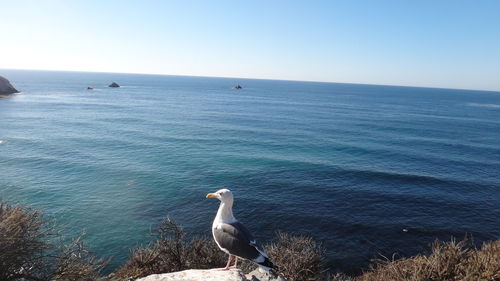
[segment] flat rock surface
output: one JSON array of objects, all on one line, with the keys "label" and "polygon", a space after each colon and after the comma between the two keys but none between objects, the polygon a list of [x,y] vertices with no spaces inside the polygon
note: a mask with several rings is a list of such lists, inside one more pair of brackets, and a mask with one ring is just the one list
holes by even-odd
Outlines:
[{"label": "flat rock surface", "polygon": [[245,281],[245,278],[240,270],[229,270],[225,271],[211,270],[187,270],[183,271],[163,274],[158,274],[150,275],[141,279],[137,279],[137,281],[198,281],[202,280],[207,281]]},{"label": "flat rock surface", "polygon": [[287,281],[286,279],[271,272],[263,271],[258,270],[260,269],[255,269],[255,270],[246,275],[246,280],[251,281]]},{"label": "flat rock surface", "polygon": [[156,274],[150,275],[146,277],[135,280],[137,281],[286,281],[284,278],[276,276],[272,274],[259,272],[257,269],[245,276],[239,269],[237,270],[229,270],[225,271],[213,270],[188,270],[177,272],[161,274]]}]

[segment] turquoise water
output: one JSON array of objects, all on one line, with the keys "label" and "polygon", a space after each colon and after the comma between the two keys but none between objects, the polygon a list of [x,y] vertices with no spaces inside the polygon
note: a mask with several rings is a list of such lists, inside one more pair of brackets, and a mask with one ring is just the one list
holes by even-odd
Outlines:
[{"label": "turquoise water", "polygon": [[[0,101],[0,168],[0,197],[11,202],[36,206],[55,219],[71,235],[86,231],[86,241],[98,256],[114,256],[111,268],[123,263],[132,247],[147,243],[149,228],[163,217],[172,216],[193,235],[210,235],[210,227],[218,202],[204,199],[205,194],[223,187],[232,189],[236,198],[235,215],[251,229],[260,241],[264,241],[280,230],[311,235],[326,245],[329,264],[336,270],[354,272],[379,253],[389,255],[396,251],[404,256],[419,252],[435,239],[461,238],[468,232],[479,242],[500,237],[500,93],[474,91],[326,83],[122,74],[1,70],[0,74],[8,78],[23,93]],[[114,89],[105,87],[114,80],[123,88]],[[237,82],[243,86],[242,90],[231,89]],[[95,87],[93,91],[85,90],[87,86]]]}]

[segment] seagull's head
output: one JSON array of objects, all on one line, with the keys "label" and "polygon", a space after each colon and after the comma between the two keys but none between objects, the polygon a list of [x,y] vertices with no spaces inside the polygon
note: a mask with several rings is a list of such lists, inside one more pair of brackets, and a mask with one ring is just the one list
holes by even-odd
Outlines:
[{"label": "seagull's head", "polygon": [[217,191],[216,192],[207,194],[206,197],[207,198],[215,198],[220,200],[221,202],[226,203],[232,203],[233,201],[233,195],[231,191],[227,189],[221,189]]}]

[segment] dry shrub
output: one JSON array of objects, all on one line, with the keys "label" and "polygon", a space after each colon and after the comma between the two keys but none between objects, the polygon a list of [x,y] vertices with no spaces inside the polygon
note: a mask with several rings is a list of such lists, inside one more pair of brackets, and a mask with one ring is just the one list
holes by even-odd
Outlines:
[{"label": "dry shrub", "polygon": [[269,244],[264,247],[265,250],[274,264],[278,265],[278,273],[284,277],[289,281],[298,281],[317,280],[324,278],[324,274],[326,270],[325,266],[324,257],[325,249],[312,238],[305,236],[297,236],[279,232],[277,235],[275,242]]},{"label": "dry shrub", "polygon": [[50,280],[57,281],[93,281],[99,279],[100,273],[111,260],[96,259],[86,248],[81,239],[83,235],[82,235],[77,238],[68,244],[59,244],[63,246],[59,249],[57,258],[56,267],[53,278]]},{"label": "dry shrub", "polygon": [[155,234],[157,239],[144,248],[140,248],[133,251],[130,259],[116,272],[115,277],[119,280],[129,280],[134,279],[152,274],[166,273],[190,269],[205,269],[223,266],[225,259],[223,252],[218,248],[212,239],[204,238],[196,238],[189,240],[185,239],[185,234],[182,228],[172,219],[166,217],[159,225]]},{"label": "dry shrub", "polygon": [[[172,220],[168,218],[161,222],[155,234],[157,238],[146,247],[134,250],[129,261],[115,273],[105,277],[99,278],[100,273],[108,261],[98,260],[87,251],[80,238],[66,243],[53,224],[49,224],[38,211],[20,206],[13,206],[0,202],[0,280],[5,281],[64,281],[129,280],[157,273],[165,273],[189,269],[204,269],[224,266],[227,257],[216,245],[211,237],[186,239],[184,231]],[[340,274],[331,275],[326,272],[324,260],[324,248],[310,237],[278,233],[275,241],[264,247],[271,259],[279,268],[278,273],[290,281],[428,281],[500,281],[500,240],[483,244],[481,249],[474,248],[470,240],[459,242],[452,241],[447,243],[437,241],[433,244],[431,254],[396,260],[377,260],[370,270],[355,278]],[[255,264],[246,261],[241,266],[248,272],[255,268]]]},{"label": "dry shrub", "polygon": [[316,279],[319,281],[355,281],[355,278],[344,274],[342,273],[330,274],[326,273],[322,278]]},{"label": "dry shrub", "polygon": [[0,280],[4,281],[19,280],[25,281],[30,280],[38,281],[59,280],[89,281],[97,279],[100,271],[106,264],[104,261],[95,259],[84,247],[79,238],[68,244],[61,243],[64,239],[61,234],[55,230],[55,226],[44,220],[40,212],[32,209],[20,206],[12,206],[0,201]]},{"label": "dry shrub", "polygon": [[221,251],[211,237],[199,237],[191,240],[186,246],[186,268],[207,269],[220,267],[225,265],[227,258],[226,254]]},{"label": "dry shrub", "polygon": [[473,250],[469,251],[468,260],[467,258],[466,262],[461,264],[462,280],[466,281],[485,280],[500,280],[500,240],[496,240],[488,243],[484,243],[480,250]]},{"label": "dry shrub", "polygon": [[47,230],[43,228],[44,223],[39,212],[19,206],[10,206],[5,203],[0,203],[0,280],[17,280],[21,278],[29,278],[36,279],[45,277],[42,271],[44,267],[43,258],[43,253],[47,247],[47,243],[43,240],[51,234]]},{"label": "dry shrub", "polygon": [[433,245],[431,254],[427,256],[420,255],[410,258],[392,261],[390,260],[376,260],[374,266],[370,271],[366,272],[356,279],[360,281],[441,281],[449,280],[458,281],[496,281],[500,280],[500,240],[484,244],[481,250],[473,249],[467,239],[459,243],[452,241],[447,243],[436,241]]}]

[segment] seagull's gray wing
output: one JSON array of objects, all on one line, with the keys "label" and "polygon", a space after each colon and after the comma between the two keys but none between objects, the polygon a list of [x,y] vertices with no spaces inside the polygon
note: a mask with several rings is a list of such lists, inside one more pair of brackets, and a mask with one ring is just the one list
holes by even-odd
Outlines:
[{"label": "seagull's gray wing", "polygon": [[265,257],[267,258],[268,256],[256,241],[256,240],[250,232],[243,224],[238,221],[235,222],[230,224],[242,232],[245,236],[250,242],[250,244],[256,248],[259,252],[261,254]]},{"label": "seagull's gray wing", "polygon": [[224,223],[219,224],[213,231],[215,240],[219,245],[222,248],[226,249],[230,254],[246,259],[255,261],[262,255],[266,257],[256,244],[255,240],[248,230],[239,222],[235,222],[230,224]]},{"label": "seagull's gray wing", "polygon": [[249,231],[243,224],[238,221],[229,224],[239,231],[240,234],[244,236],[244,238],[250,242],[255,242],[255,238],[253,236]]}]

